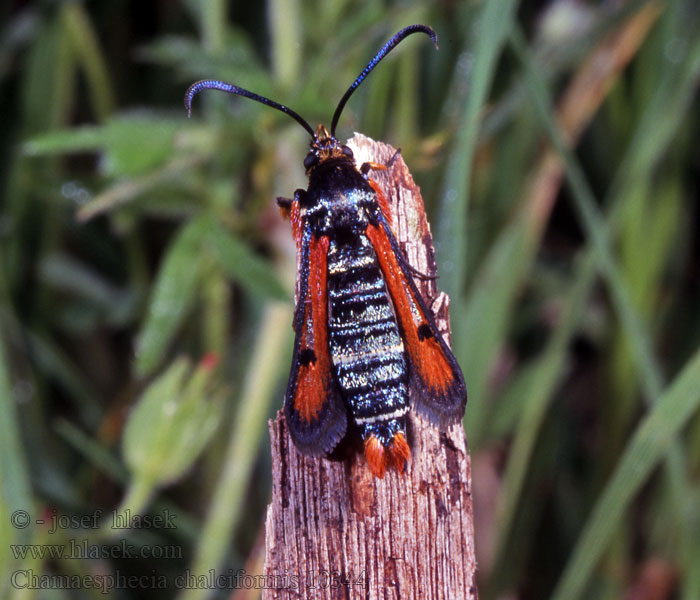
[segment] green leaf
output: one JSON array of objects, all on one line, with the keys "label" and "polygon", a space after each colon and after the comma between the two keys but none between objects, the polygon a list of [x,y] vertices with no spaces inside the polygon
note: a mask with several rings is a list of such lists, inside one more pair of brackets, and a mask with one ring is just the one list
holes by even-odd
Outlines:
[{"label": "green leaf", "polygon": [[27,154],[40,156],[44,155],[97,150],[104,146],[104,138],[107,127],[82,126],[70,129],[51,132],[35,136],[24,145],[24,150]]},{"label": "green leaf", "polygon": [[126,426],[123,439],[123,449],[125,461],[133,476],[129,492],[119,511],[138,513],[144,509],[149,497],[157,487],[170,483],[181,476],[190,468],[212,436],[220,419],[223,389],[217,383],[211,361],[205,360],[193,371],[187,359],[178,359],[157,379],[148,386],[131,413]]},{"label": "green leaf", "polygon": [[158,365],[175,333],[187,316],[194,303],[203,272],[204,258],[201,249],[203,239],[208,233],[211,221],[207,214],[194,219],[181,230],[170,246],[160,268],[149,303],[147,316],[138,338],[136,356],[136,370],[141,375],[147,375]]},{"label": "green leaf", "polygon": [[290,295],[277,276],[271,264],[259,257],[245,244],[225,230],[212,218],[205,241],[205,247],[213,256],[219,265],[231,278],[239,283],[250,292],[280,300],[290,300]]},{"label": "green leaf", "polygon": [[151,114],[123,115],[110,119],[106,125],[98,127],[87,126],[69,130],[63,130],[36,136],[25,145],[25,152],[32,155],[56,154],[81,151],[101,151],[105,154],[101,165],[106,175],[123,177],[141,174],[167,161],[172,156],[175,133],[182,129],[184,121],[163,119]]}]

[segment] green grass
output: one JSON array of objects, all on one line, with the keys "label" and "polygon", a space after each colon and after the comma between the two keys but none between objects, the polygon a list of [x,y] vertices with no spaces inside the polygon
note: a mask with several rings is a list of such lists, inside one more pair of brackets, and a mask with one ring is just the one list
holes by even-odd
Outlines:
[{"label": "green grass", "polygon": [[[288,224],[281,221],[273,199],[305,185],[302,161],[309,140],[293,120],[253,102],[216,93],[198,95],[189,121],[181,104],[185,88],[194,80],[211,77],[234,82],[294,108],[312,124],[328,122],[338,99],[378,47],[403,25],[422,21],[438,31],[440,52],[421,36],[412,36],[374,71],[349,102],[338,127],[341,138],[358,131],[400,148],[423,192],[436,240],[441,288],[450,293],[454,350],[464,370],[469,394],[465,425],[473,456],[480,597],[620,598],[654,568],[678,599],[696,600],[700,594],[700,370],[700,297],[696,139],[700,74],[700,21],[696,3],[631,1],[620,7],[561,3],[547,13],[529,3],[325,2],[185,2],[130,10],[122,3],[50,3],[3,11],[0,62],[0,223],[0,597],[45,597],[36,590],[15,589],[8,575],[22,568],[49,575],[158,572],[171,581],[179,572],[255,568],[256,542],[263,528],[271,481],[266,422],[281,405],[291,354],[294,250]],[[83,537],[96,546],[114,543],[108,529],[49,532],[42,526],[7,528],[11,514],[106,515],[117,508],[178,515],[178,528],[117,532],[137,547],[178,545],[182,559],[15,559],[11,543],[58,544]],[[97,597],[95,590],[56,591],[55,597]],[[189,590],[180,597],[204,598],[206,590]],[[172,589],[153,590],[153,597],[175,597]]]}]

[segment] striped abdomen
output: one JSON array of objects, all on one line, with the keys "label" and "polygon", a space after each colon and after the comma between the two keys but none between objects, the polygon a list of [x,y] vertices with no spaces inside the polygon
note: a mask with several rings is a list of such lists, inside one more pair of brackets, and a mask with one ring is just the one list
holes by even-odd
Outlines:
[{"label": "striped abdomen", "polygon": [[329,342],[331,359],[339,387],[365,440],[373,436],[384,446],[390,446],[396,433],[404,431],[404,416],[408,410],[408,376],[404,348],[388,293],[372,245],[364,235],[357,235],[341,244],[331,238],[328,254]]}]

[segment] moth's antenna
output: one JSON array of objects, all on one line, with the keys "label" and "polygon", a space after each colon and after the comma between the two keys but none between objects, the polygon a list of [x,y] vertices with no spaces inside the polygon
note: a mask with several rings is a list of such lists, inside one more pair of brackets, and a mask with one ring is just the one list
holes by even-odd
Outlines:
[{"label": "moth's antenna", "polygon": [[395,34],[379,51],[358,76],[342,97],[337,106],[331,122],[331,136],[335,137],[335,132],[338,121],[344,107],[351,95],[367,76],[388,53],[406,37],[411,34],[421,32],[430,36],[436,49],[438,49],[437,36],[435,32],[431,27],[425,25],[417,24],[405,27]]},{"label": "moth's antenna", "polygon": [[189,117],[191,114],[191,106],[194,96],[202,90],[209,89],[214,89],[237,95],[243,96],[276,109],[288,115],[298,122],[313,138],[315,134],[308,122],[301,117],[298,113],[287,107],[264,97],[237,86],[224,82],[216,80],[201,80],[194,83],[187,89],[184,99],[184,103]]}]

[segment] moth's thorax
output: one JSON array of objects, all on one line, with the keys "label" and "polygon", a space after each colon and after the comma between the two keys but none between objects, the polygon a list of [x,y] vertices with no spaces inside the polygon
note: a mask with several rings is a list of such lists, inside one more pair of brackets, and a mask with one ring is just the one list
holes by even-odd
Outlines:
[{"label": "moth's thorax", "polygon": [[313,232],[318,236],[325,235],[332,239],[353,241],[349,238],[363,235],[368,225],[375,222],[378,206],[375,193],[362,175],[347,158],[333,158],[325,161],[310,173],[308,187],[304,203],[300,206],[302,219],[306,219]]}]

